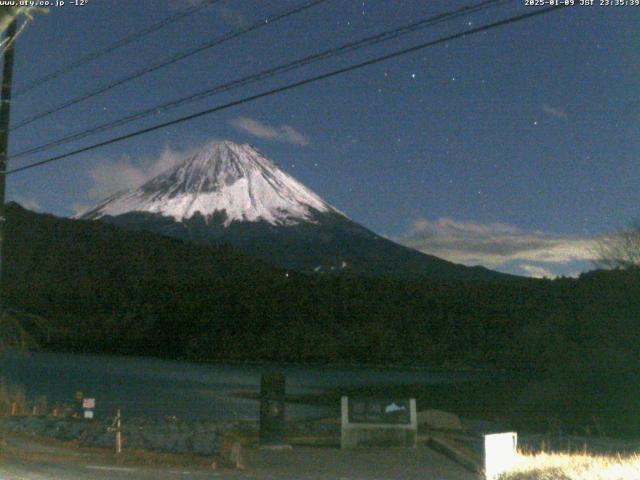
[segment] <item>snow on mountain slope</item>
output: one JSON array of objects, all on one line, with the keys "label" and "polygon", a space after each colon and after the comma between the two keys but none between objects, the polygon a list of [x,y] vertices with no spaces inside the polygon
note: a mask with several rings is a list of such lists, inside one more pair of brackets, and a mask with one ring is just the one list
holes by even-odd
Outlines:
[{"label": "snow on mountain slope", "polygon": [[222,141],[213,143],[175,167],[168,170],[136,189],[121,192],[106,199],[97,206],[79,215],[82,219],[96,219],[106,216],[116,216],[133,212],[144,212],[155,213],[181,221],[188,219],[198,212],[206,218],[218,212],[225,212],[224,227],[235,221],[254,222],[262,220],[274,225],[293,225],[303,222],[313,222],[313,211],[324,213],[341,213],[295,179],[282,171],[253,147],[247,144],[240,145],[229,141]]}]

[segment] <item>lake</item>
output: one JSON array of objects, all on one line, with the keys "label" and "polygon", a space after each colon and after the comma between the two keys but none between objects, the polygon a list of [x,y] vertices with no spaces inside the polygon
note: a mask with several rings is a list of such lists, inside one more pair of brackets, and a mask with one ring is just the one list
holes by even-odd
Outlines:
[{"label": "lake", "polygon": [[[258,401],[237,397],[236,392],[258,393],[262,373],[279,372],[286,374],[286,394],[319,394],[333,388],[397,385],[438,385],[483,380],[491,375],[486,372],[468,372],[415,368],[309,366],[203,363],[120,356],[62,354],[58,353],[6,351],[0,354],[0,378],[24,386],[30,399],[46,394],[49,405],[73,404],[75,392],[82,391],[85,397],[96,398],[96,416],[113,415],[117,408],[121,408],[124,415],[152,417],[175,416],[186,420],[207,419],[213,420],[258,419]],[[338,414],[339,406],[326,406],[293,404],[287,406],[287,418],[295,418]]]}]

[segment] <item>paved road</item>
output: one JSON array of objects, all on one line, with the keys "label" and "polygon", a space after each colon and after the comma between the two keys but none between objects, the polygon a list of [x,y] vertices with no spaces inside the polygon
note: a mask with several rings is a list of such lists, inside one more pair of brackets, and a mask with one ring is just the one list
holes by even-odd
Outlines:
[{"label": "paved road", "polygon": [[212,470],[202,467],[117,465],[111,454],[80,450],[50,443],[41,443],[23,438],[8,438],[9,449],[0,458],[0,480],[166,480],[193,479],[198,480],[217,479],[240,480],[412,480],[478,480],[476,476],[444,457],[426,448],[408,449],[381,449],[346,451],[330,448],[296,448],[286,451],[268,451],[250,448],[244,452],[244,460],[248,467],[246,471],[230,470]]},{"label": "paved road", "polygon": [[143,467],[129,467],[63,463],[25,460],[17,458],[0,460],[0,479],[5,480],[114,480],[120,479],[143,480],[168,480],[192,478],[197,479],[239,479],[251,478],[246,476],[238,476],[233,473],[229,475],[218,472],[197,471],[186,469],[163,469]]},{"label": "paved road", "polygon": [[153,480],[199,479],[260,480],[393,480],[399,479],[408,480],[476,480],[476,477],[453,465],[443,463],[426,465],[411,459],[405,464],[385,465],[370,459],[363,464],[361,457],[352,464],[346,463],[339,465],[334,461],[326,462],[324,456],[316,457],[313,453],[308,462],[293,462],[288,465],[250,467],[247,472],[233,471],[210,471],[195,469],[170,467],[166,468],[84,464],[36,460],[26,460],[17,458],[3,459],[0,464],[0,479],[7,480]]}]

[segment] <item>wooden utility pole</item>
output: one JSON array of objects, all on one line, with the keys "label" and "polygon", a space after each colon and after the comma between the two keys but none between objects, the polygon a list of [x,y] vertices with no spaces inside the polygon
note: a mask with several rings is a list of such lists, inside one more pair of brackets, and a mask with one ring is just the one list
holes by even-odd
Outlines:
[{"label": "wooden utility pole", "polygon": [[4,311],[4,305],[2,291],[2,271],[4,266],[3,249],[5,230],[5,190],[10,118],[11,97],[14,56],[15,40],[17,29],[17,19],[14,19],[7,29],[5,37],[7,45],[4,55],[2,82],[0,94],[0,315]]},{"label": "wooden utility pole", "polygon": [[121,412],[118,408],[117,412],[115,424],[115,453],[119,455],[122,451],[122,431],[121,416]]}]

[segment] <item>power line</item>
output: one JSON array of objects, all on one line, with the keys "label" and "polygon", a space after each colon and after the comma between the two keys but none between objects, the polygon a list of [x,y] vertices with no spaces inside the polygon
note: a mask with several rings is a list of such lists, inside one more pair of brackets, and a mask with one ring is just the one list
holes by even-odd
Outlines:
[{"label": "power line", "polygon": [[319,81],[408,54],[443,43],[474,34],[479,33],[568,7],[568,5],[561,5],[536,10],[479,27],[454,34],[438,39],[400,50],[349,66],[334,70],[330,72],[315,76],[224,104],[160,124],[123,135],[85,147],[7,171],[7,175],[31,169],[105,146],[116,143],[148,133],[191,120],[233,107]]},{"label": "power line", "polygon": [[47,150],[54,147],[139,120],[154,114],[182,106],[218,93],[224,92],[269,78],[278,74],[286,72],[323,60],[356,50],[394,39],[416,31],[422,28],[444,22],[460,16],[475,13],[498,5],[512,2],[514,0],[487,0],[480,3],[463,7],[455,11],[436,15],[399,27],[370,36],[290,62],[264,70],[255,74],[210,88],[182,98],[136,112],[119,119],[105,123],[83,131],[18,152],[9,158],[12,159]]},{"label": "power line", "polygon": [[104,85],[94,90],[69,100],[59,105],[33,115],[21,121],[12,127],[12,130],[16,130],[43,118],[98,95],[157,70],[173,64],[192,56],[203,51],[214,47],[233,39],[311,8],[329,0],[311,0],[299,6],[288,9],[265,19],[257,21],[248,27],[240,30],[230,32],[207,43],[172,56],[142,69],[134,73],[118,79]]},{"label": "power line", "polygon": [[95,60],[116,50],[136,41],[188,16],[192,15],[220,1],[221,0],[203,0],[202,2],[182,10],[158,22],[119,40],[101,49],[83,56],[72,62],[48,74],[41,76],[17,91],[15,96],[19,96],[45,84],[76,69],[85,64]]}]

